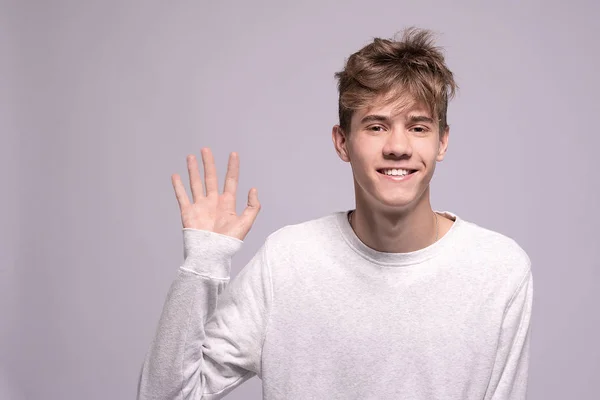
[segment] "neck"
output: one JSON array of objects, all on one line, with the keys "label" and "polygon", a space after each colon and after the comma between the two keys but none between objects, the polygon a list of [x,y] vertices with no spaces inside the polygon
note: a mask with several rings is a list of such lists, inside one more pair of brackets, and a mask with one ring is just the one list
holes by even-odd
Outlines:
[{"label": "neck", "polygon": [[351,224],[356,234],[363,243],[376,251],[395,253],[403,253],[416,251],[424,248],[432,244],[442,236],[441,217],[436,215],[430,205],[428,193],[424,193],[423,200],[410,209],[399,211],[382,211],[368,206],[357,197],[356,210],[351,213]]}]

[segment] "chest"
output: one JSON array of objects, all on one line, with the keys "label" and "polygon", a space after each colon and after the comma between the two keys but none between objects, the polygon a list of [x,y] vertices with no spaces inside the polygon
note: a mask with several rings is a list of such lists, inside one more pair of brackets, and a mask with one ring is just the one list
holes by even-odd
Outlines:
[{"label": "chest", "polygon": [[310,283],[299,280],[292,290],[281,294],[273,310],[270,331],[271,340],[279,343],[280,347],[292,352],[299,351],[305,353],[318,352],[340,362],[352,362],[352,358],[361,353],[363,359],[384,360],[392,355],[419,363],[424,362],[455,364],[458,359],[469,359],[494,354],[503,314],[502,300],[493,294],[493,289],[483,284],[437,273],[416,276],[404,275],[371,277],[344,275],[349,278],[322,280]]}]

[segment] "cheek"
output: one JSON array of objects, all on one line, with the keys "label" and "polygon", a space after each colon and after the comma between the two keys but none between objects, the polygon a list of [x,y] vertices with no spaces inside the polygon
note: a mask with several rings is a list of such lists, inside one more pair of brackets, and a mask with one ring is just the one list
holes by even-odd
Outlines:
[{"label": "cheek", "polygon": [[354,172],[355,175],[359,176],[363,176],[367,174],[368,165],[369,165],[367,161],[364,159],[356,157],[354,157],[352,161],[352,168]]},{"label": "cheek", "polygon": [[417,150],[424,162],[429,163],[435,162],[439,150],[439,146],[438,142],[424,142],[419,144],[415,150]]},{"label": "cheek", "polygon": [[374,159],[373,148],[372,144],[366,141],[357,139],[352,143],[351,156],[351,161],[353,165],[356,169],[363,169],[367,167],[372,161]]},{"label": "cheek", "polygon": [[363,153],[359,154],[355,154],[352,158],[351,164],[354,177],[359,183],[362,188],[366,185],[369,186],[372,180],[374,175],[372,173],[374,163],[372,159],[369,158]]}]

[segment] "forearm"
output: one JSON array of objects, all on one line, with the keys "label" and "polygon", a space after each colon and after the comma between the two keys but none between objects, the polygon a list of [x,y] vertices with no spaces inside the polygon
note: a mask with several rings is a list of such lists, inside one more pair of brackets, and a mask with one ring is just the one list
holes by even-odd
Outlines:
[{"label": "forearm", "polygon": [[203,360],[202,345],[205,340],[205,324],[217,307],[217,300],[229,281],[231,255],[239,248],[240,241],[224,239],[213,233],[195,230],[184,230],[184,251],[185,260],[169,290],[154,338],[146,355],[139,382],[138,399],[181,399],[203,390]]},{"label": "forearm", "polygon": [[202,391],[202,365],[203,361],[202,344],[205,338],[204,327],[207,320],[215,310],[219,293],[223,290],[228,280],[224,279],[213,279],[201,276],[180,268],[177,278],[171,286],[161,315],[156,333],[145,359],[141,374],[138,399],[176,399],[186,398],[186,394]]}]

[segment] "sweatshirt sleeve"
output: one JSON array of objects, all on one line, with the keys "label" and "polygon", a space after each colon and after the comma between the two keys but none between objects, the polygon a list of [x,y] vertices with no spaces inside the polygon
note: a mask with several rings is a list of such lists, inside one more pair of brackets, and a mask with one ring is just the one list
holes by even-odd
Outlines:
[{"label": "sweatshirt sleeve", "polygon": [[138,385],[138,400],[153,399],[195,399],[220,399],[247,380],[256,375],[260,376],[262,346],[271,303],[271,280],[266,259],[266,242],[233,280],[229,283],[231,259],[243,244],[241,240],[207,231],[184,228],[184,263],[179,267],[177,275],[169,290],[154,338],[146,355]]},{"label": "sweatshirt sleeve", "polygon": [[484,400],[525,400],[527,395],[528,370],[529,366],[530,328],[533,294],[533,281],[530,267],[508,305],[504,315],[496,358],[486,395]]}]

